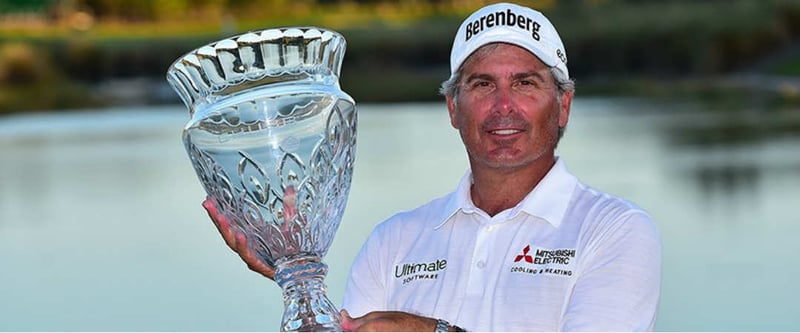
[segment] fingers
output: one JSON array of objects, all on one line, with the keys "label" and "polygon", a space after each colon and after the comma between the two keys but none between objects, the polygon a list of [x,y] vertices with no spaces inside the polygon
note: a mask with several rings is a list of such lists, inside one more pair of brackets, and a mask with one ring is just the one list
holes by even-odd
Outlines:
[{"label": "fingers", "polygon": [[223,238],[226,244],[231,248],[235,250],[237,246],[236,245],[235,233],[230,226],[227,219],[218,209],[212,197],[207,197],[205,201],[202,204],[206,210],[210,218]]},{"label": "fingers", "polygon": [[264,263],[248,245],[247,237],[242,233],[238,233],[235,235],[236,243],[234,250],[246,264],[249,269],[258,273],[270,279],[274,279],[274,269]]},{"label": "fingers", "polygon": [[341,327],[343,331],[354,332],[361,332],[378,331],[376,327],[379,327],[380,323],[379,320],[384,313],[379,311],[367,313],[363,316],[355,318],[351,317],[349,313],[345,310],[341,310],[340,313],[342,317]]},{"label": "fingers", "polygon": [[371,312],[361,317],[355,318],[350,317],[344,309],[341,313],[343,318],[342,325],[342,329],[346,331],[353,331],[364,332],[371,331],[375,332],[418,331],[432,331],[436,325],[436,320],[408,313],[392,311],[379,311]]},{"label": "fingers", "polygon": [[354,332],[358,330],[358,323],[351,317],[347,311],[343,309],[343,310],[339,311],[342,318],[341,327],[343,331],[352,332]]},{"label": "fingers", "polygon": [[213,198],[207,197],[202,204],[228,247],[238,254],[246,264],[248,268],[270,279],[274,279],[274,269],[263,262],[248,245],[247,237],[243,233],[239,232],[232,228],[227,218],[219,211]]}]

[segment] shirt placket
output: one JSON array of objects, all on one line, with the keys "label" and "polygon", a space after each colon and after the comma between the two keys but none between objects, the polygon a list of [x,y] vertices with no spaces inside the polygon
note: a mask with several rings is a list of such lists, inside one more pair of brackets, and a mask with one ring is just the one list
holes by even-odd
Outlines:
[{"label": "shirt placket", "polygon": [[482,222],[477,232],[475,244],[469,269],[470,272],[467,287],[467,295],[473,296],[478,295],[485,297],[487,292],[486,287],[492,284],[488,279],[496,277],[497,272],[488,273],[495,270],[489,270],[491,264],[489,256],[495,243],[497,223],[499,221],[498,216],[492,219],[485,217],[481,217]]}]

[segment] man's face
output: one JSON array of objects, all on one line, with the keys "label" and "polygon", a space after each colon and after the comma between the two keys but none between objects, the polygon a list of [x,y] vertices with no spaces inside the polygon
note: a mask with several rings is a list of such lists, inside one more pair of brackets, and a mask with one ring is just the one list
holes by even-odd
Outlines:
[{"label": "man's face", "polygon": [[496,48],[464,63],[457,100],[447,99],[452,127],[458,129],[466,148],[473,168],[480,167],[512,170],[533,165],[551,164],[558,139],[558,129],[567,125],[572,93],[566,93],[559,104],[557,87],[547,66],[525,49],[509,44],[497,44]]}]

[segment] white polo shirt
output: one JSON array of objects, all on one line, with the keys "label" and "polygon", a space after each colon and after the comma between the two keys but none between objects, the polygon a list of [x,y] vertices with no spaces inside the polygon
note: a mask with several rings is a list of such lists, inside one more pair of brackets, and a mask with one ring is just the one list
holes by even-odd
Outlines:
[{"label": "white polo shirt", "polygon": [[470,195],[471,173],[467,172],[455,191],[413,210],[395,215],[377,226],[355,259],[346,288],[342,307],[355,317],[373,311],[402,311],[445,320],[471,331],[631,331],[652,330],[655,321],[660,289],[660,241],[656,226],[647,213],[632,203],[588,187],[568,172],[562,160],[558,161],[545,177],[517,206],[491,217],[473,205]]}]

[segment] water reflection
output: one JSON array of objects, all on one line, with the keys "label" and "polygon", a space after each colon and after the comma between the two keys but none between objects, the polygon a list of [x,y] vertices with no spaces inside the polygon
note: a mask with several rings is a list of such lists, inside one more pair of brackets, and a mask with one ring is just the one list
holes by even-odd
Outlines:
[{"label": "water reflection", "polygon": [[757,188],[761,175],[761,169],[752,165],[746,166],[702,166],[693,171],[693,177],[695,177],[705,195],[708,197],[722,195],[733,195],[737,192],[750,192]]},{"label": "water reflection", "polygon": [[[800,139],[800,109],[785,108],[771,109],[737,109],[717,110],[710,106],[700,104],[691,107],[669,120],[664,128],[664,135],[679,161],[684,174],[695,182],[701,192],[707,200],[714,200],[721,197],[734,200],[758,191],[765,177],[800,177],[800,158],[790,154],[794,149],[783,151],[775,148]],[[756,198],[760,195],[754,194],[749,197]]]},{"label": "water reflection", "polygon": [[[236,255],[228,251],[199,205],[204,195],[181,144],[179,131],[187,119],[182,106],[157,109],[128,109],[109,112],[0,119],[0,315],[0,331],[245,331],[277,329],[282,311],[280,288],[247,270]],[[793,295],[800,294],[795,278],[800,272],[800,243],[793,238],[800,232],[800,219],[794,211],[800,187],[800,123],[797,110],[770,111],[764,115],[749,111],[723,113],[702,111],[693,106],[664,105],[641,100],[576,99],[569,128],[558,150],[570,169],[587,184],[632,200],[652,214],[662,232],[664,259],[662,296],[657,331],[799,330],[800,323]],[[360,106],[358,150],[350,199],[339,231],[327,257],[329,294],[334,303],[340,302],[351,260],[375,223],[398,211],[412,208],[453,189],[466,168],[464,150],[442,104]]]}]

